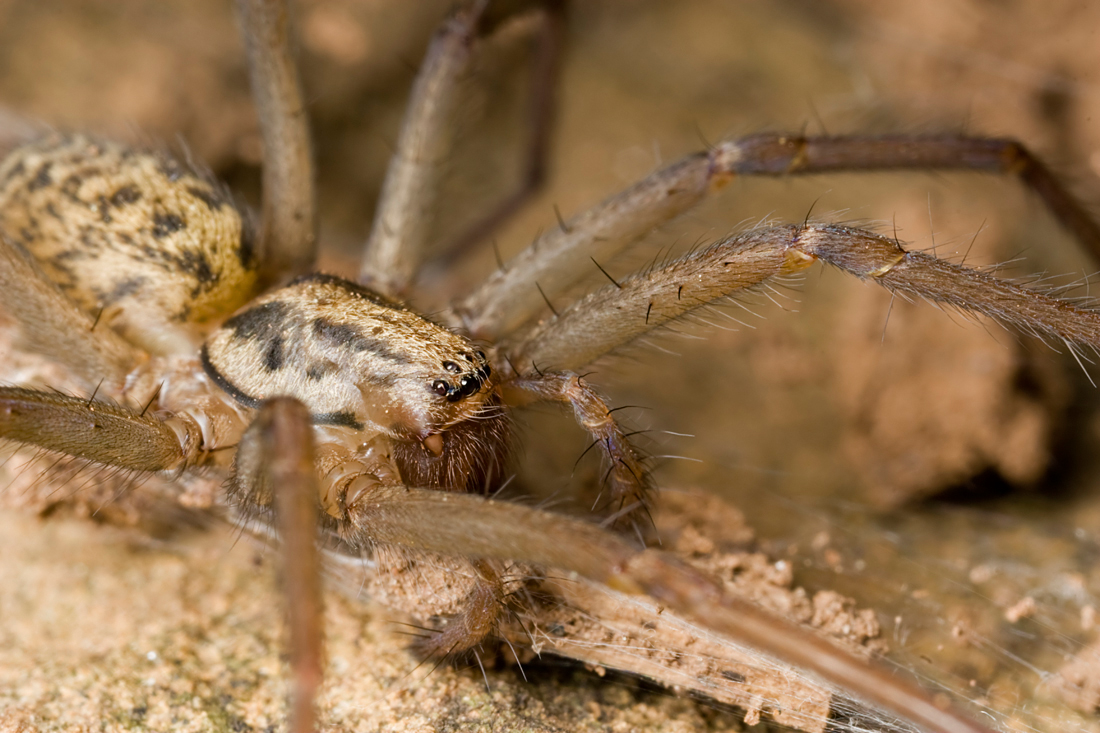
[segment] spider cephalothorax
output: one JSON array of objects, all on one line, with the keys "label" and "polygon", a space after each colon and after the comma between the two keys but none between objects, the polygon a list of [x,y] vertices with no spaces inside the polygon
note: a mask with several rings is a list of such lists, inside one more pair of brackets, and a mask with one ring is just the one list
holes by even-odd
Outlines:
[{"label": "spider cephalothorax", "polygon": [[[16,387],[0,387],[0,436],[89,461],[151,475],[150,482],[184,504],[179,487],[198,476],[225,480],[207,504],[258,534],[285,542],[298,693],[294,729],[310,730],[312,697],[321,666],[315,545],[319,528],[331,565],[369,560],[376,575],[444,569],[447,589],[407,583],[402,607],[430,624],[420,650],[439,658],[474,648],[501,632],[507,616],[521,608],[531,623],[583,576],[608,593],[644,595],[645,628],[695,624],[698,637],[719,633],[768,652],[931,729],[974,733],[983,727],[936,704],[913,686],[739,600],[726,585],[613,529],[644,527],[652,480],[641,457],[596,389],[575,372],[601,356],[706,304],[823,261],[896,292],[945,303],[1073,344],[1100,346],[1100,315],[1042,292],[904,248],[893,238],[851,227],[811,224],[761,227],[613,282],[559,312],[542,306],[568,293],[590,260],[613,256],[740,174],[789,174],[851,169],[958,168],[1019,173],[1086,243],[1100,242],[1095,224],[1034,158],[1012,141],[951,136],[858,138],[763,135],[725,142],[673,164],[549,232],[435,323],[401,303],[427,248],[423,224],[460,77],[478,40],[504,22],[483,2],[462,3],[434,39],[393,161],[358,283],[308,272],[315,258],[312,174],[303,103],[289,50],[285,8],[274,0],[239,0],[264,138],[264,206],[257,239],[219,187],[166,157],[78,136],[50,138],[15,151],[0,167],[0,300],[21,326],[22,348],[50,358],[89,398]],[[566,404],[605,460],[598,522],[583,521],[483,496],[502,483],[511,445],[509,410],[537,400]],[[732,662],[719,673],[738,682],[730,700],[760,711],[751,671]],[[546,48],[553,52],[560,29],[560,3],[547,1],[538,10]],[[702,677],[674,683],[713,694]],[[792,711],[768,710],[779,721]]]},{"label": "spider cephalothorax", "polygon": [[384,439],[390,444],[384,452],[392,457],[404,481],[447,489],[488,491],[500,482],[507,453],[509,426],[486,354],[470,340],[432,322],[405,307],[353,283],[330,276],[312,274],[263,297],[228,320],[210,336],[200,351],[205,374],[242,406],[254,409],[271,396],[290,394],[308,407],[315,425],[332,426],[328,433],[334,435],[342,428],[354,446]]}]

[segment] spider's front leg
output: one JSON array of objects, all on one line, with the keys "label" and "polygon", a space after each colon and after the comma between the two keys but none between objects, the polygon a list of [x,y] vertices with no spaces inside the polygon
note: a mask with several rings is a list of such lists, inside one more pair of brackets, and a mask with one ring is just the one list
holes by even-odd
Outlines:
[{"label": "spider's front leg", "polygon": [[391,297],[403,295],[415,278],[430,245],[432,217],[445,164],[450,154],[455,115],[463,96],[461,82],[468,74],[479,45],[494,35],[499,28],[515,18],[532,16],[537,24],[537,56],[533,71],[533,90],[530,108],[530,135],[523,172],[515,191],[501,201],[452,243],[448,256],[452,258],[508,219],[534,194],[544,181],[564,27],[564,2],[560,0],[524,0],[514,3],[463,0],[436,31],[415,82],[395,150],[389,164],[372,227],[365,245],[358,280],[380,293]]},{"label": "spider's front leg", "polygon": [[290,662],[293,678],[289,730],[293,733],[311,733],[315,728],[316,718],[314,700],[323,675],[322,622],[320,566],[316,541],[317,519],[317,484],[312,419],[304,405],[292,398],[275,398],[264,403],[250,426],[241,438],[234,482],[245,502],[260,504],[272,503],[282,543],[282,572],[288,618]]},{"label": "spider's front leg", "polygon": [[956,733],[988,733],[988,729],[931,701],[930,697],[892,672],[884,671],[730,594],[710,578],[657,550],[638,550],[613,533],[583,521],[477,496],[415,489],[391,485],[363,495],[348,507],[348,521],[364,542],[378,542],[434,553],[521,562],[582,576],[627,594],[647,594],[668,610],[739,642],[813,673],[818,678],[916,723],[923,730]]},{"label": "spider's front leg", "polygon": [[659,226],[687,212],[739,176],[793,176],[851,171],[868,172],[899,170],[934,171],[970,171],[1017,176],[1094,257],[1100,257],[1100,229],[1084,207],[1030,151],[1014,140],[959,136],[831,136],[809,137],[795,134],[763,134],[722,141],[707,150],[681,159],[543,234],[453,307],[451,318],[479,338],[497,339],[514,334],[575,283],[592,274],[605,262],[630,248]]},{"label": "spider's front leg", "polygon": [[502,346],[517,363],[536,363],[555,369],[579,369],[603,355],[698,308],[754,287],[767,287],[768,281],[801,271],[820,260],[906,296],[922,298],[974,314],[985,315],[1039,337],[1057,339],[1068,344],[1100,349],[1100,313],[982,271],[941,260],[925,253],[904,250],[896,240],[865,230],[841,226],[806,224],[762,228],[737,235],[683,257],[659,269],[637,275],[586,296],[558,314],[510,337]]},{"label": "spider's front leg", "polygon": [[[640,533],[643,529],[634,519],[648,511],[647,503],[651,500],[654,489],[653,481],[638,452],[613,416],[613,411],[595,389],[576,374],[565,372],[537,372],[508,380],[503,385],[509,404],[518,405],[536,401],[554,401],[566,404],[572,408],[576,420],[589,434],[593,441],[590,448],[602,451],[608,465],[600,488],[606,483],[609,496],[607,504],[611,509],[609,520],[613,526],[622,527],[633,525]],[[597,496],[594,503],[599,504],[602,496]]]}]

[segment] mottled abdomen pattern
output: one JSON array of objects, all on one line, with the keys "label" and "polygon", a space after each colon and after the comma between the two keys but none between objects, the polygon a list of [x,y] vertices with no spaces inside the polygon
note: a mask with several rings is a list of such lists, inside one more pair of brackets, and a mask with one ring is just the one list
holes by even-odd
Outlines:
[{"label": "mottled abdomen pattern", "polygon": [[54,135],[16,149],[0,165],[0,227],[9,239],[20,244],[38,261],[45,272],[76,304],[152,353],[176,353],[194,349],[201,340],[201,324],[235,310],[251,296],[256,279],[256,260],[251,229],[224,191],[163,153],[139,151],[119,144],[78,136]]}]

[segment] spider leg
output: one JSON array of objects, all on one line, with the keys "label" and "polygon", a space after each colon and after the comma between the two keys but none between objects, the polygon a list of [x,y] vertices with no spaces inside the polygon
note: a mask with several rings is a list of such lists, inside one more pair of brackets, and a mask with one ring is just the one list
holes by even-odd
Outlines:
[{"label": "spider leg", "polygon": [[141,471],[163,471],[183,468],[193,463],[199,452],[201,437],[198,426],[188,419],[139,412],[121,405],[93,401],[71,396],[16,387],[0,387],[0,437],[37,446],[103,464]]},{"label": "spider leg", "polygon": [[583,426],[604,454],[608,464],[606,480],[609,484],[609,500],[615,527],[634,524],[639,511],[645,512],[654,487],[650,476],[637,452],[621,429],[604,399],[578,375],[570,373],[543,373],[519,377],[506,381],[503,386],[511,404],[518,405],[538,400],[563,402],[571,406],[578,423]]},{"label": "spider leg", "polygon": [[1100,229],[1086,211],[1035,156],[1019,143],[1011,140],[954,136],[840,136],[806,137],[795,135],[763,134],[719,143],[705,152],[694,154],[654,173],[633,186],[547,232],[454,307],[455,319],[477,337],[496,340],[524,324],[543,309],[546,298],[552,298],[582,278],[591,259],[605,261],[628,248],[656,227],[684,213],[740,174],[775,176],[851,171],[944,170],[1014,173],[1039,196],[1053,213],[1095,256],[1100,257]]},{"label": "spider leg", "polygon": [[501,616],[505,609],[505,592],[499,572],[489,561],[478,559],[470,562],[477,577],[462,604],[462,612],[449,618],[445,627],[440,631],[429,633],[413,645],[415,650],[426,657],[443,659],[460,655],[473,649],[493,636],[497,630]]},{"label": "spider leg", "polygon": [[832,645],[733,596],[703,574],[656,550],[637,550],[615,534],[583,521],[477,496],[386,485],[364,494],[348,506],[349,519],[361,542],[383,542],[429,552],[524,562],[575,573],[624,593],[648,595],[671,610],[733,639],[808,671],[832,685],[854,692],[857,696],[909,720],[926,730],[948,733],[988,733],[988,729],[951,710],[942,709],[923,692],[895,674],[847,654]]},{"label": "spider leg", "polygon": [[[291,548],[291,532],[300,535],[298,542],[314,542],[318,513],[326,526],[341,536],[341,526],[332,521],[346,519],[346,505],[402,479],[392,461],[392,445],[387,438],[378,437],[364,444],[357,440],[353,444],[309,438],[308,465],[310,476],[308,485],[297,479],[291,481],[276,475],[274,457],[283,462],[305,450],[298,445],[306,438],[297,438],[293,446],[276,431],[278,420],[289,425],[278,429],[290,432],[299,403],[287,397],[266,401],[260,413],[241,439],[235,463],[235,474],[229,486],[228,499],[245,526],[263,537],[266,527],[277,526],[284,539],[289,584],[307,582],[302,576],[317,565],[314,549]],[[474,580],[458,614],[449,618],[442,631],[430,633],[415,646],[420,653],[430,657],[445,658],[467,652],[495,634],[507,596],[499,573],[490,562],[475,560],[470,567]],[[287,591],[292,604],[291,625],[307,623],[297,617],[315,613],[308,608],[296,609],[298,591]],[[281,508],[281,502],[295,501],[290,509]],[[312,430],[309,415],[304,415],[305,425]],[[297,507],[298,502],[306,502],[308,498],[309,507]],[[304,675],[294,663],[295,676]],[[307,488],[293,490],[299,484]],[[287,522],[301,522],[292,527]]]},{"label": "spider leg", "polygon": [[46,277],[37,264],[19,245],[0,234],[0,304],[20,324],[22,344],[27,350],[47,356],[71,369],[90,390],[103,380],[108,390],[117,390],[131,369],[146,357],[143,352],[106,326],[95,330],[95,321],[80,309]]},{"label": "spider leg", "polygon": [[541,0],[540,25],[536,32],[538,48],[531,79],[532,94],[529,110],[529,136],[520,178],[514,189],[477,221],[450,243],[438,264],[442,268],[446,268],[469,251],[472,246],[485,239],[512,216],[540,190],[546,179],[551,138],[555,116],[557,87],[565,38],[566,0]]},{"label": "spider leg", "polygon": [[247,49],[253,95],[258,112],[263,145],[263,198],[260,234],[260,250],[266,282],[273,282],[308,271],[313,265],[316,255],[317,218],[315,204],[314,172],[307,114],[293,53],[288,9],[284,0],[237,0],[236,4]]},{"label": "spider leg", "polygon": [[[415,83],[395,151],[390,161],[369,237],[365,243],[359,281],[392,298],[401,295],[419,269],[430,236],[431,214],[435,209],[436,186],[450,149],[452,121],[461,96],[461,79],[467,72],[478,40],[492,33],[505,19],[526,9],[527,2],[499,11],[486,0],[462,3],[435,33]],[[452,252],[463,248],[497,226],[523,204],[543,182],[551,124],[554,89],[564,28],[561,1],[542,3],[538,58],[535,67],[535,92],[532,102],[532,130],[524,173],[518,188],[455,242]]]},{"label": "spider leg", "polygon": [[904,250],[895,240],[864,230],[839,226],[797,225],[764,228],[737,235],[681,258],[664,267],[626,279],[616,285],[597,290],[561,312],[503,343],[513,364],[533,364],[552,369],[577,369],[648,331],[729,294],[805,268],[818,259],[902,294],[923,298],[969,312],[985,315],[1034,335],[1100,348],[1100,313],[975,269],[941,260],[924,253]]},{"label": "spider leg", "polygon": [[323,676],[322,605],[319,554],[316,544],[318,495],[312,420],[304,405],[292,398],[283,397],[270,399],[262,405],[255,419],[241,439],[241,449],[247,459],[238,461],[236,482],[267,487],[273,497],[276,523],[282,543],[282,578],[286,597],[290,664],[293,677],[289,730],[293,733],[312,733],[316,728],[315,697]]}]

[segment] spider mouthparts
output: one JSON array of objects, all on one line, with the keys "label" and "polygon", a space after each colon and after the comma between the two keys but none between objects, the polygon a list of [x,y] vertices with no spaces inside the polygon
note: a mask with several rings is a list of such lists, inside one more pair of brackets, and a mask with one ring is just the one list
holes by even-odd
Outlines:
[{"label": "spider mouthparts", "polygon": [[422,443],[428,451],[437,457],[441,456],[443,452],[443,439],[442,434],[437,433],[428,436],[422,440]]}]

